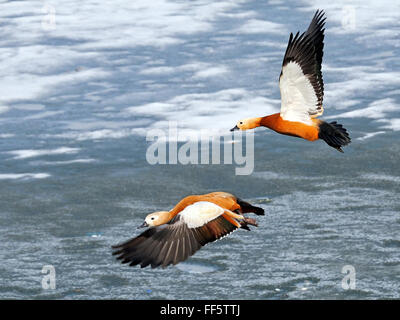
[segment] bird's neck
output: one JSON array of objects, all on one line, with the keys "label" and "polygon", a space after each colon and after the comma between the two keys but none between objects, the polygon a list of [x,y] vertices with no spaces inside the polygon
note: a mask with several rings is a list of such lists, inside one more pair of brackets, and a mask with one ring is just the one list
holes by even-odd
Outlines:
[{"label": "bird's neck", "polygon": [[171,210],[170,211],[171,219],[189,205],[194,203],[198,200],[198,196],[192,195],[190,196],[188,196],[183,199]]},{"label": "bird's neck", "polygon": [[274,114],[260,118],[260,125],[271,129],[274,129],[276,125],[280,118],[280,113],[276,113]]},{"label": "bird's neck", "polygon": [[255,118],[247,119],[246,127],[243,129],[246,130],[253,129],[261,126],[261,122],[263,118],[261,117],[257,117],[259,118]]},{"label": "bird's neck", "polygon": [[166,211],[165,218],[167,222],[174,218],[177,214],[177,212],[176,212],[172,210],[167,212]]},{"label": "bird's neck", "polygon": [[174,214],[169,211],[160,211],[159,214],[158,225],[164,224],[169,222],[174,216]]}]

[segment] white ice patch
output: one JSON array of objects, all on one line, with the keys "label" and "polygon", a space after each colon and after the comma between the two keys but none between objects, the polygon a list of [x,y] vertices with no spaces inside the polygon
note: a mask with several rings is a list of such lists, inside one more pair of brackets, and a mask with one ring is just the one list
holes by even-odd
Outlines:
[{"label": "white ice patch", "polygon": [[[25,73],[23,71],[16,73],[11,72],[7,74],[2,75],[2,86],[0,86],[0,96],[6,101],[30,99],[38,98],[50,90],[58,86],[67,86],[74,83],[76,85],[89,82],[87,81],[94,78],[96,79],[103,78],[111,75],[103,70],[94,68],[94,69],[77,72],[71,71],[53,75],[45,75],[39,74],[33,75]],[[18,61],[22,65],[29,64],[31,60],[36,59],[32,56],[25,56]],[[49,60],[54,59],[49,56]]]},{"label": "white ice patch", "polygon": [[286,34],[288,33],[285,26],[281,24],[268,21],[264,20],[255,19],[251,19],[246,22],[246,23],[236,30],[234,31],[235,33],[250,34],[264,33],[269,34],[267,33],[278,34]]},{"label": "white ice patch", "polygon": [[134,135],[144,135],[146,131],[145,129],[139,129],[133,129],[126,129],[116,130],[106,129],[87,131],[80,132],[78,131],[67,132],[58,134],[44,135],[43,134],[43,138],[57,138],[70,139],[78,141],[94,140],[113,139],[119,139],[128,137]]},{"label": "white ice patch", "polygon": [[177,68],[164,66],[159,66],[157,67],[152,67],[145,69],[141,70],[139,73],[143,75],[167,75],[175,72],[178,71]]},{"label": "white ice patch", "polygon": [[195,274],[209,273],[217,271],[221,268],[220,266],[212,264],[207,261],[206,263],[199,263],[195,261],[191,260],[192,261],[186,261],[176,265],[176,268],[182,271]]},{"label": "white ice patch", "polygon": [[380,99],[373,102],[369,104],[367,108],[358,109],[343,113],[332,116],[326,117],[326,119],[335,118],[363,118],[380,119],[386,116],[390,112],[399,110],[400,106],[396,103],[394,99],[390,98],[386,98],[384,99]]},{"label": "white ice patch", "polygon": [[26,179],[42,179],[50,177],[51,175],[47,173],[18,173],[20,174],[14,173],[11,173],[7,174],[0,174],[0,180],[7,180]]},{"label": "white ice patch", "polygon": [[58,111],[48,111],[42,112],[29,116],[25,117],[26,120],[36,120],[51,117],[57,115],[62,114],[65,112],[61,110]]},{"label": "white ice patch", "polygon": [[258,172],[255,172],[255,175],[259,178],[265,179],[268,180],[317,180],[320,179],[316,177],[302,176],[287,175],[283,173],[274,172],[270,171],[262,171]]},{"label": "white ice patch", "polygon": [[384,129],[390,129],[394,131],[400,131],[400,118],[393,118],[391,119],[383,119],[379,122],[388,123],[385,125],[381,127]]},{"label": "white ice patch", "polygon": [[179,95],[169,100],[150,103],[142,105],[129,107],[124,110],[127,114],[162,117],[162,120],[156,120],[151,124],[149,129],[155,128],[160,129],[168,129],[168,121],[178,121],[179,127],[179,133],[183,136],[191,136],[194,130],[206,129],[217,134],[225,133],[229,135],[229,129],[233,127],[239,119],[247,118],[251,116],[262,116],[279,111],[279,100],[267,98],[242,88],[235,88],[209,93],[200,93]]},{"label": "white ice patch", "polygon": [[72,154],[73,154],[77,153],[80,149],[79,148],[61,147],[60,148],[52,149],[34,149],[16,150],[5,152],[5,153],[9,154],[14,155],[13,159],[23,159],[36,157],[48,155]]},{"label": "white ice patch", "polygon": [[11,109],[7,106],[0,106],[0,114],[3,113],[4,113],[10,110]]},{"label": "white ice patch", "polygon": [[142,69],[139,73],[143,75],[150,75],[154,76],[159,75],[166,75],[186,73],[192,74],[192,79],[200,79],[220,76],[226,74],[230,71],[228,67],[224,65],[220,65],[216,64],[201,62],[193,62],[191,63],[185,64],[172,67],[168,66],[152,66],[148,68]]},{"label": "white ice patch", "polygon": [[[188,41],[186,36],[213,31],[215,20],[241,6],[239,1],[220,1],[216,2],[202,1],[196,3],[161,0],[148,1],[142,0],[131,1],[117,0],[112,2],[91,1],[87,2],[73,1],[51,4],[55,10],[55,24],[53,30],[44,30],[43,21],[46,16],[42,11],[44,4],[36,1],[23,3],[15,2],[3,2],[0,18],[3,22],[2,29],[3,35],[0,48],[0,60],[8,62],[0,65],[0,74],[2,78],[2,85],[0,89],[0,96],[5,101],[36,98],[55,87],[71,82],[77,85],[93,78],[97,81],[110,75],[104,69],[82,69],[79,64],[91,61],[103,66],[108,54],[108,50],[115,49],[129,50],[139,46],[152,46],[159,48]],[[53,46],[53,42],[62,44]]]},{"label": "white ice patch", "polygon": [[400,177],[398,176],[392,176],[381,174],[377,174],[369,173],[361,176],[361,178],[369,180],[387,181],[391,182],[400,183]]},{"label": "white ice patch", "polygon": [[324,101],[326,101],[325,105],[329,105],[329,108],[335,108],[336,102],[337,101],[341,102],[356,98],[356,100],[373,91],[385,93],[390,87],[396,87],[400,86],[400,72],[392,71],[386,69],[376,68],[369,66],[355,66],[350,68],[331,68],[332,72],[340,74],[335,77],[339,78],[343,76],[343,80],[336,82],[331,82],[325,83],[325,96]]},{"label": "white ice patch", "polygon": [[357,140],[363,141],[364,140],[369,139],[377,135],[379,135],[385,133],[385,131],[376,131],[378,132],[374,132],[368,133],[363,136],[356,139]]},{"label": "white ice patch", "polygon": [[97,161],[96,159],[88,158],[86,159],[78,159],[62,161],[34,161],[30,162],[30,165],[64,165],[80,163],[92,163]]},{"label": "white ice patch", "polygon": [[229,71],[229,69],[225,66],[221,66],[217,67],[213,67],[207,68],[203,70],[196,72],[193,77],[196,78],[204,78],[215,77],[223,75],[228,73]]}]

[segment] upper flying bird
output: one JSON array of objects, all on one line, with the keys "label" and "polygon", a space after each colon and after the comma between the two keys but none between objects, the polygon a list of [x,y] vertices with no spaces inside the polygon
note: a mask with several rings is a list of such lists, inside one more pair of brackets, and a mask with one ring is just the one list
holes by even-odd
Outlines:
[{"label": "upper flying bird", "polygon": [[176,264],[185,260],[206,244],[217,240],[229,234],[239,228],[243,228],[249,230],[248,225],[258,226],[254,219],[244,217],[243,213],[253,212],[259,215],[264,215],[264,210],[240,199],[230,193],[222,192],[215,192],[203,195],[192,195],[182,199],[171,211],[161,211],[149,214],[141,227],[150,227],[138,236],[114,247],[113,255],[117,255],[117,259],[122,260],[122,263],[128,263],[132,266],[140,264],[142,268],[149,265],[153,268],[160,266],[165,267],[171,264]]},{"label": "upper flying bird", "polygon": [[322,139],[330,146],[343,153],[342,146],[348,145],[351,141],[346,129],[335,121],[329,123],[315,118],[323,114],[323,99],[324,87],[321,70],[321,66],[323,54],[325,17],[323,11],[317,10],[306,32],[301,34],[297,32],[295,36],[291,33],[282,66],[279,81],[281,96],[281,112],[264,117],[241,119],[231,131],[252,129],[261,126],[274,130],[278,133],[302,138],[311,141]]}]

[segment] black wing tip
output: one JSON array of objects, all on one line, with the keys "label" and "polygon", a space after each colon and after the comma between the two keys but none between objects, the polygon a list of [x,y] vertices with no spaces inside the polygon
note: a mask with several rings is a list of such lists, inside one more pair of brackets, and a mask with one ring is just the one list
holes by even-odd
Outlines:
[{"label": "black wing tip", "polygon": [[323,10],[318,9],[315,13],[313,18],[307,30],[303,33],[297,32],[294,37],[291,33],[282,64],[282,70],[280,75],[280,79],[283,73],[283,69],[289,62],[295,62],[300,65],[304,75],[308,77],[314,90],[318,100],[318,105],[322,105],[323,101],[324,89],[323,79],[321,70],[323,55],[325,23],[326,18]]},{"label": "black wing tip", "polygon": [[[190,243],[189,247],[193,249],[191,251],[187,250],[188,243],[184,246],[178,246],[176,241],[172,241],[168,238],[171,234],[166,234],[169,228],[160,226],[160,228],[152,228],[148,229],[138,236],[120,244],[110,246],[113,249],[112,256],[116,256],[116,260],[131,267],[139,265],[141,269],[149,266],[153,269],[161,266],[164,268],[171,264],[176,264],[187,259],[192,254],[199,249],[194,243]],[[168,249],[167,251],[162,249]]]},{"label": "black wing tip", "polygon": [[112,255],[118,255],[115,259],[124,265],[128,265],[130,267],[140,266],[140,268],[144,268],[150,265],[152,269],[159,267],[161,264],[161,262],[157,262],[152,260],[151,258],[143,256],[138,253],[137,253],[132,256],[132,253],[128,251],[122,251],[118,252],[113,252]]},{"label": "black wing tip", "polygon": [[326,18],[326,11],[325,13],[324,9],[317,9],[313,17],[313,19],[318,20],[316,21],[320,21],[323,17],[324,21]]}]

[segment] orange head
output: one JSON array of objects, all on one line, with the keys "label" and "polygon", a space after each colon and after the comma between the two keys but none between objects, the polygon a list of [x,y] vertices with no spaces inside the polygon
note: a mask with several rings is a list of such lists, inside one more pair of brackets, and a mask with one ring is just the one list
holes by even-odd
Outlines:
[{"label": "orange head", "polygon": [[148,215],[146,217],[144,223],[139,227],[152,227],[161,225],[167,223],[171,219],[170,216],[170,212],[166,211],[158,211],[160,212],[155,212]]},{"label": "orange head", "polygon": [[260,124],[261,118],[246,118],[248,119],[243,119],[237,122],[236,126],[229,131],[242,130],[246,130],[253,129],[260,126]]}]

